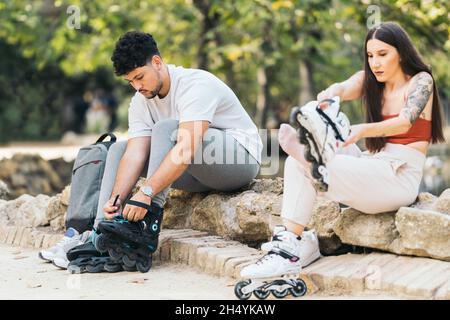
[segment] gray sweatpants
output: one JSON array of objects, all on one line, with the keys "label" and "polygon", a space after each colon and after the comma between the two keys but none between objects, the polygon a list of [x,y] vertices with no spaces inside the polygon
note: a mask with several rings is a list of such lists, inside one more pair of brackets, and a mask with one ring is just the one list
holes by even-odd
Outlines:
[{"label": "gray sweatpants", "polygon": [[[192,192],[203,192],[212,190],[227,191],[233,191],[250,183],[258,174],[260,166],[252,155],[230,135],[219,129],[209,128],[204,135],[202,147],[197,152],[203,152],[203,158],[197,154],[194,163],[190,164],[187,169],[170,187]],[[141,176],[151,177],[156,171],[166,156],[176,143],[178,120],[166,119],[156,123],[152,130],[151,147],[149,159]],[[119,141],[111,146],[107,156],[100,193],[96,219],[94,226],[96,228],[98,223],[104,219],[103,206],[110,199],[120,161],[126,149],[127,141]],[[162,207],[164,206],[166,197],[170,186],[153,197],[152,201]]]}]

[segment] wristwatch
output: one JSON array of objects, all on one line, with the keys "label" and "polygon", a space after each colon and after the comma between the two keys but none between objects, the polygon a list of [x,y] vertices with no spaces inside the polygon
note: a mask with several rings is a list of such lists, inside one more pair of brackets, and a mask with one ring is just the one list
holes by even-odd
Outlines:
[{"label": "wristwatch", "polygon": [[140,188],[140,191],[146,195],[147,196],[151,198],[152,198],[154,194],[153,191],[152,187],[148,186],[144,186]]}]

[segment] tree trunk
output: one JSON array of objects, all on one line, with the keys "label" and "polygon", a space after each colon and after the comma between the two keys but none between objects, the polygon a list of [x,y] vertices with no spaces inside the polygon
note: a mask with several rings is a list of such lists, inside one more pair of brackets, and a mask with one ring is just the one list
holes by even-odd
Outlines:
[{"label": "tree trunk", "polygon": [[216,13],[210,16],[211,4],[208,0],[194,0],[193,3],[195,7],[199,10],[202,15],[202,25],[200,34],[199,39],[199,45],[197,57],[197,67],[200,69],[208,70],[209,64],[208,45],[211,40],[207,37],[208,33],[213,32],[219,24],[220,15]]},{"label": "tree trunk", "polygon": [[310,62],[306,59],[299,60],[298,69],[300,83],[299,86],[299,105],[301,106],[308,102],[308,101],[313,100],[312,75],[312,66]]},{"label": "tree trunk", "polygon": [[257,82],[259,87],[257,96],[256,105],[255,124],[260,128],[265,128],[267,123],[270,108],[272,99],[271,100],[270,90],[272,74],[272,68],[268,67],[260,67],[257,72]]}]

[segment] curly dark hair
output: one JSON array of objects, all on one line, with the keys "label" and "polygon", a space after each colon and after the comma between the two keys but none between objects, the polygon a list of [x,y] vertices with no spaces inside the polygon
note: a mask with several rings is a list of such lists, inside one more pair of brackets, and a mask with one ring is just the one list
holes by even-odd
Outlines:
[{"label": "curly dark hair", "polygon": [[156,42],[151,34],[137,31],[130,31],[121,36],[117,42],[111,59],[113,63],[115,74],[119,76],[127,74],[136,68],[144,66],[154,55],[160,55]]}]

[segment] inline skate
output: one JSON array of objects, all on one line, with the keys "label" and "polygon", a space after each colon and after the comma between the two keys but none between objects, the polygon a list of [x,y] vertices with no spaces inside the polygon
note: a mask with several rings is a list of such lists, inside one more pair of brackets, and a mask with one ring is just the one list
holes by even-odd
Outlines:
[{"label": "inline skate", "polygon": [[[323,192],[327,192],[329,180],[326,165],[334,156],[336,152],[343,144],[350,134],[350,123],[346,115],[340,111],[339,101],[341,99],[337,96],[332,99],[327,99],[321,102],[311,101],[302,107],[293,107],[290,118],[291,125],[297,128],[300,143],[305,146],[305,159],[311,163],[311,172],[316,190]],[[328,107],[323,111],[318,105],[324,102],[328,103]]]},{"label": "inline skate", "polygon": [[100,234],[95,239],[94,244],[98,251],[103,253],[108,252],[112,260],[122,264],[123,268],[130,269],[136,269],[143,273],[148,272],[152,265],[152,255],[157,249],[160,230],[163,217],[163,209],[155,204],[148,205],[144,203],[128,200],[127,203],[147,209],[147,213],[143,220],[136,222],[131,222],[125,219],[120,215],[116,216],[112,221],[103,221],[99,223],[98,228]]},{"label": "inline skate", "polygon": [[300,238],[288,231],[282,226],[277,226],[274,230],[274,234],[271,241],[262,245],[262,249],[269,252],[254,264],[244,267],[241,272],[241,278],[246,279],[237,283],[234,290],[236,296],[242,300],[249,299],[253,293],[259,299],[265,299],[271,294],[277,298],[283,298],[290,294],[295,297],[300,297],[306,294],[307,290],[306,283],[299,276],[302,267],[305,267],[321,257],[318,245],[318,241],[317,237],[313,231],[305,231]]}]

